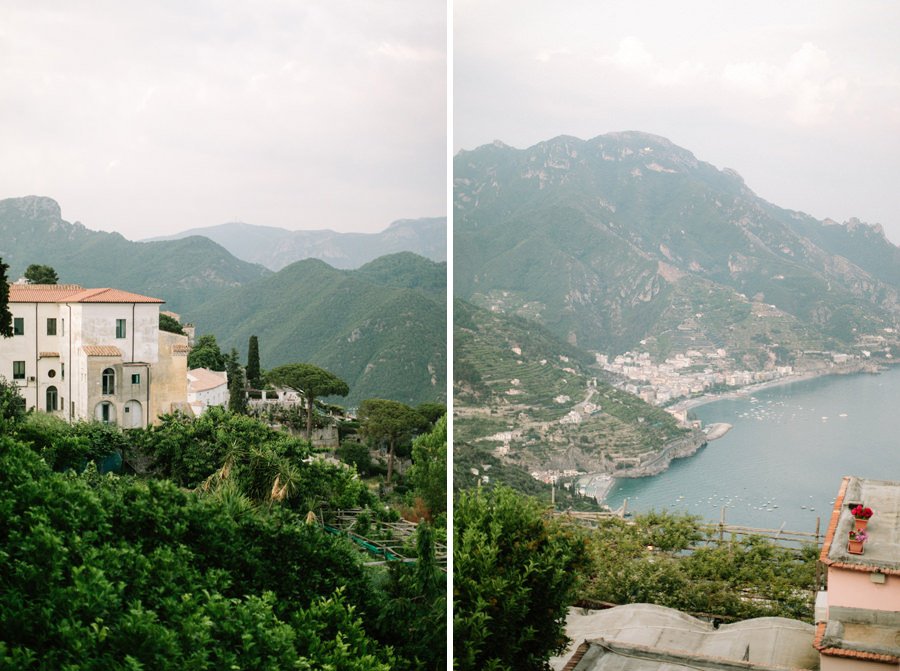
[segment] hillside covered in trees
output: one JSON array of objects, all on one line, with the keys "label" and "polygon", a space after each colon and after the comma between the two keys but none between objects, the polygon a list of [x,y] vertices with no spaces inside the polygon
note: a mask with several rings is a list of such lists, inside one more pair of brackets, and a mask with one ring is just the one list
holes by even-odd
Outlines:
[{"label": "hillside covered in trees", "polygon": [[[373,529],[379,520],[397,521],[406,501],[435,501],[427,464],[415,464],[386,499],[379,495],[378,478],[362,479],[355,467],[314,452],[310,444],[251,418],[215,409],[196,419],[172,414],[150,429],[124,431],[95,422],[70,425],[43,413],[22,413],[14,386],[0,383],[0,583],[0,669],[306,669],[369,670],[445,668],[445,577],[434,557],[434,538],[444,538],[440,506],[422,509],[437,525],[422,522],[403,550],[413,563],[390,562],[362,551],[332,525],[338,509],[363,508]],[[446,424],[443,420],[413,443],[413,459],[437,463],[446,452]]]}]

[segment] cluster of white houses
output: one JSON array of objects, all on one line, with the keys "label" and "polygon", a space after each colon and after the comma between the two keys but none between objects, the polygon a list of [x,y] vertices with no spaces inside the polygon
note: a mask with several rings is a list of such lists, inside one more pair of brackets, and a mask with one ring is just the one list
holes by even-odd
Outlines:
[{"label": "cluster of white houses", "polygon": [[[175,411],[201,412],[211,397],[221,399],[226,383],[223,373],[215,385],[209,375],[193,373],[194,381],[188,378],[187,356],[190,350],[187,336],[160,331],[159,320],[161,300],[112,288],[86,289],[77,285],[17,284],[10,284],[9,306],[13,321],[13,337],[0,339],[0,375],[17,386],[27,408],[36,408],[70,421],[94,419],[128,428],[145,427],[163,414]],[[191,388],[195,380],[202,376],[204,389],[197,391]]]}]

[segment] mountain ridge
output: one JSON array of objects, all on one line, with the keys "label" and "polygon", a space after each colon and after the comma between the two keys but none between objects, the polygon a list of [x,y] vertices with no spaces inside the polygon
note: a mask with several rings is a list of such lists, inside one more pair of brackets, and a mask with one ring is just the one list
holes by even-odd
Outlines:
[{"label": "mountain ridge", "polygon": [[53,266],[62,281],[91,286],[106,286],[113,284],[122,289],[161,297],[167,301],[167,309],[179,312],[187,312],[210,298],[218,291],[272,274],[264,267],[237,259],[221,246],[206,238],[195,237],[182,240],[146,243],[134,242],[115,232],[92,231],[79,222],[72,223],[63,219],[60,204],[44,195],[0,200],[0,255],[10,267],[9,276],[13,279],[22,275],[29,264],[40,263]]},{"label": "mountain ridge", "polygon": [[196,235],[204,236],[220,244],[235,256],[248,262],[257,263],[275,271],[303,258],[318,258],[337,268],[348,269],[357,268],[374,259],[394,252],[409,251],[436,261],[446,261],[446,217],[441,217],[396,220],[378,233],[342,233],[327,229],[297,230],[235,222],[190,229],[174,235],[151,238],[148,241],[171,240]]},{"label": "mountain ridge", "polygon": [[346,380],[352,389],[349,397],[336,402],[353,404],[367,397],[391,398],[412,404],[446,399],[446,263],[436,263],[406,251],[378,258],[353,271],[341,270],[315,259],[297,262],[277,273],[235,258],[225,248],[204,236],[191,236],[171,241],[133,242],[116,233],[100,232],[63,220],[60,205],[49,197],[33,196],[0,200],[0,258],[10,265],[9,277],[16,279],[34,262],[53,266],[62,282],[97,287],[111,286],[166,300],[165,309],[179,313],[184,321],[196,323],[198,334],[213,333],[225,352],[234,346],[245,358],[249,335],[258,335],[262,364],[269,368],[279,364],[304,361],[325,367]]},{"label": "mountain ridge", "polygon": [[[598,136],[587,141],[563,135],[521,150],[497,143],[458,153],[454,160],[454,241],[458,250],[454,290],[456,296],[534,316],[561,336],[595,350],[623,351],[654,332],[648,326],[664,309],[656,297],[666,298],[680,276],[698,277],[777,306],[819,329],[823,337],[848,342],[850,332],[893,326],[900,311],[900,283],[889,273],[872,274],[877,263],[861,252],[852,260],[809,238],[812,217],[777,207],[753,194],[735,170],[720,170],[660,136],[631,131]],[[505,307],[495,293],[506,291],[510,295]],[[889,246],[880,256],[891,256],[896,248]]]}]

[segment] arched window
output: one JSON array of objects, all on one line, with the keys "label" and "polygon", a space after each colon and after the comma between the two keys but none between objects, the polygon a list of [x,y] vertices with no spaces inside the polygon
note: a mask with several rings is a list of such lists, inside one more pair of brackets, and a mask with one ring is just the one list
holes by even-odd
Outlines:
[{"label": "arched window", "polygon": [[102,395],[113,395],[115,392],[115,371],[111,368],[106,368],[102,374]]},{"label": "arched window", "polygon": [[58,389],[54,386],[49,386],[46,390],[46,412],[53,412],[58,410]]}]

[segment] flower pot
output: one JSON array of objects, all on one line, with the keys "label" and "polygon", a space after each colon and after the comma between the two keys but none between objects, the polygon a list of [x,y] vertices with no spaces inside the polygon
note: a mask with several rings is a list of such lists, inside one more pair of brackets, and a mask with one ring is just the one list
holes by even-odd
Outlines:
[{"label": "flower pot", "polygon": [[848,543],[848,552],[851,554],[863,554],[864,550],[864,543],[860,541],[849,540]]},{"label": "flower pot", "polygon": [[869,521],[868,519],[855,518],[854,521],[856,530],[861,530],[866,529],[867,525]]}]

